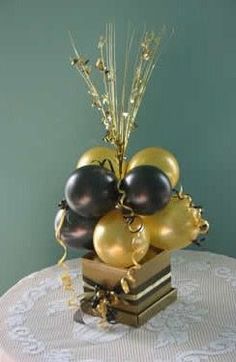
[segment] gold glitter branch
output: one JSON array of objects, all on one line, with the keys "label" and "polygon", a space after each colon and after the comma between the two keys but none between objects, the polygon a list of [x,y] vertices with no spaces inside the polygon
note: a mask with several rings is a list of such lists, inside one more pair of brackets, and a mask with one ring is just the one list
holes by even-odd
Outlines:
[{"label": "gold glitter branch", "polygon": [[[117,150],[117,155],[119,162],[120,174],[122,169],[122,165],[127,147],[129,138],[131,133],[136,126],[135,120],[143,98],[146,89],[158,57],[161,40],[164,30],[158,36],[154,33],[145,31],[140,43],[131,81],[130,88],[128,78],[130,72],[130,56],[134,38],[134,32],[127,36],[123,75],[123,81],[121,89],[121,95],[119,98],[117,88],[116,61],[115,26],[109,23],[106,27],[105,36],[101,36],[98,43],[99,56],[95,63],[95,67],[102,75],[103,87],[102,91],[98,90],[91,78],[92,70],[89,59],[84,58],[77,50],[73,39],[71,35],[71,42],[76,56],[72,60],[71,64],[76,68],[84,80],[88,88],[88,92],[92,99],[92,106],[96,108],[100,113],[102,122],[105,126],[106,132],[104,140],[115,146]],[[128,87],[131,91],[127,94]]]}]

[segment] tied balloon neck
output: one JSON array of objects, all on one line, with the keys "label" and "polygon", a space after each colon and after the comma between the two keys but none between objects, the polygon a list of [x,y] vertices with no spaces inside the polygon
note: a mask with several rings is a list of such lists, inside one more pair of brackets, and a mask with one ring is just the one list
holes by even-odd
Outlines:
[{"label": "tied balloon neck", "polygon": [[113,164],[111,160],[107,158],[106,158],[102,160],[93,160],[92,163],[97,163],[99,166],[104,167],[108,166],[112,173],[113,172],[115,175],[115,170]]},{"label": "tied balloon neck", "polygon": [[69,208],[69,206],[66,200],[64,199],[62,199],[58,204],[59,209],[64,210],[68,210]]}]

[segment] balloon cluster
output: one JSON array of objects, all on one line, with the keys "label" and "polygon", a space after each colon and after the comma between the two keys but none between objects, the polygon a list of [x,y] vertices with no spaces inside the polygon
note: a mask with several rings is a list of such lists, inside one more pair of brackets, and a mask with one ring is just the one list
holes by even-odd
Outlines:
[{"label": "balloon cluster", "polygon": [[[128,162],[124,160],[121,170],[115,149],[104,147],[96,147],[87,151],[80,159],[75,170],[69,177],[65,186],[65,200],[55,218],[55,227],[56,233],[60,224],[60,237],[67,246],[77,248],[94,249],[101,260],[106,263],[116,267],[128,267],[138,263],[145,255],[151,245],[159,249],[168,250],[183,248],[198,238],[199,234],[208,232],[208,223],[202,217],[202,209],[194,205],[190,196],[179,192],[172,192],[179,179],[179,168],[177,160],[171,153],[163,149],[154,147],[141,150]],[[66,216],[61,225],[62,215]]]}]

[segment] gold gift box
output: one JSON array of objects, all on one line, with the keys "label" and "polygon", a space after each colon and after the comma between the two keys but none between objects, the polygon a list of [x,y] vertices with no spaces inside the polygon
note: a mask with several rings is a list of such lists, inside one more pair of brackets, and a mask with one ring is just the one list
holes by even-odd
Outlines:
[{"label": "gold gift box", "polygon": [[[112,308],[115,313],[115,320],[121,323],[137,327],[143,324],[161,310],[176,300],[177,296],[176,289],[172,288],[171,279],[170,252],[153,249],[151,248],[141,263],[141,267],[136,269],[132,270],[132,274],[133,280],[129,280],[129,291],[126,295],[124,292],[119,293],[117,302]],[[96,285],[102,286],[106,290],[114,290],[120,282],[122,278],[126,278],[128,269],[126,268],[118,268],[102,263],[94,253],[88,253],[82,260],[82,270],[85,296],[90,296],[89,299],[85,297],[81,304],[81,308],[84,312],[96,316],[100,316],[95,308],[92,308],[91,300],[91,295]]]}]

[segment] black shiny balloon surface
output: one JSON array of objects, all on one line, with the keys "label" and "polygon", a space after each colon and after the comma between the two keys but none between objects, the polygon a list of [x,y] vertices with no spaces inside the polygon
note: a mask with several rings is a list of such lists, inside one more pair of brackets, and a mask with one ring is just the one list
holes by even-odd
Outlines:
[{"label": "black shiny balloon surface", "polygon": [[[61,229],[61,238],[65,243],[69,247],[77,249],[83,249],[94,250],[93,243],[93,235],[94,229],[99,219],[87,219],[82,217],[75,213],[71,210],[67,210],[65,219]],[[60,209],[57,213],[55,219],[54,226],[55,230],[59,225],[63,210]]]},{"label": "black shiny balloon surface", "polygon": [[168,178],[159,168],[152,166],[146,165],[142,165],[134,168],[128,172],[122,182],[121,187],[125,192],[126,196],[125,200],[125,204],[133,209],[136,214],[143,215],[150,215],[161,209],[169,202],[171,195],[171,186],[170,182]]},{"label": "black shiny balloon surface", "polygon": [[118,199],[117,180],[115,175],[110,171],[98,165],[88,165],[77,169],[73,172],[67,181],[65,188],[65,195],[67,203],[72,210],[83,217],[100,217],[115,207]]}]

